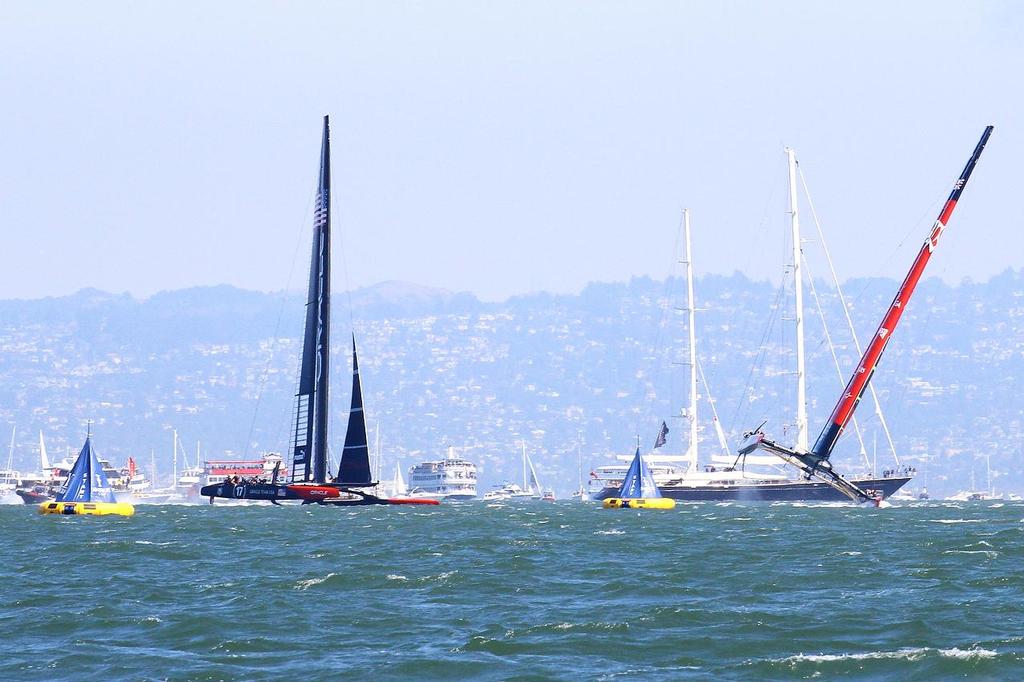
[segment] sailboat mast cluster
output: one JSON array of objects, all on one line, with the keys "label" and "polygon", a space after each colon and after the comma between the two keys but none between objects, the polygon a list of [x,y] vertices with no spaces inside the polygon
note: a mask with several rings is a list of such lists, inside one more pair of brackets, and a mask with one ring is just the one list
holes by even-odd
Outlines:
[{"label": "sailboat mast cluster", "polygon": [[854,413],[890,339],[927,265],[971,175],[992,132],[994,126],[987,126],[937,218],[903,282],[878,327],[833,411],[829,420],[816,441],[812,451],[815,457],[827,460]]}]

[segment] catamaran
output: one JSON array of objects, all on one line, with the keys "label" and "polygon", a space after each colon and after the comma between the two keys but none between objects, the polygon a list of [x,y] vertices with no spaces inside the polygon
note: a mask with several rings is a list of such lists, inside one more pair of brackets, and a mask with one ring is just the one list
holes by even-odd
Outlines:
[{"label": "catamaran", "polygon": [[279,482],[280,470],[272,472],[269,479],[233,477],[201,488],[201,495],[213,502],[215,498],[262,500],[278,503],[285,500],[340,505],[439,504],[434,499],[383,498],[364,491],[378,484],[372,480],[355,336],[352,336],[352,390],[347,432],[337,475],[328,480],[328,426],[329,404],[331,250],[330,141],[329,118],[324,116],[318,185],[313,222],[313,234],[303,348],[293,423],[291,480]]},{"label": "catamaran", "polygon": [[842,476],[834,470],[829,459],[840,437],[850,422],[861,399],[927,265],[993,130],[993,126],[987,126],[912,264],[910,269],[861,358],[813,447],[809,448],[799,441],[794,446],[786,446],[768,438],[761,430],[762,425],[746,434],[747,441],[739,450],[741,455],[760,449],[776,456],[799,469],[808,480],[815,479],[826,484],[844,497],[855,502],[878,504],[885,496],[883,491],[867,489]]}]

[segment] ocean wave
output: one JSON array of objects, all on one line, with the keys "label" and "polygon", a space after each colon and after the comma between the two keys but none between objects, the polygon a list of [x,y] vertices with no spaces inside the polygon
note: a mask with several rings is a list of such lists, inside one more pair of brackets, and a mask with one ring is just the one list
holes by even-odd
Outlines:
[{"label": "ocean wave", "polygon": [[943,554],[966,554],[964,555],[981,554],[985,555],[990,558],[994,558],[999,556],[998,552],[991,550],[945,550]]},{"label": "ocean wave", "polygon": [[980,648],[961,649],[956,647],[947,649],[924,647],[910,647],[891,651],[884,651],[837,654],[799,654],[785,658],[775,660],[780,663],[795,664],[806,662],[816,663],[821,662],[897,659],[912,661],[920,660],[930,655],[936,654],[945,658],[952,658],[964,660],[993,658],[999,655],[996,651]]},{"label": "ocean wave", "polygon": [[307,590],[310,588],[323,583],[337,575],[336,573],[332,572],[324,576],[299,581],[295,584],[294,589],[301,590]]}]

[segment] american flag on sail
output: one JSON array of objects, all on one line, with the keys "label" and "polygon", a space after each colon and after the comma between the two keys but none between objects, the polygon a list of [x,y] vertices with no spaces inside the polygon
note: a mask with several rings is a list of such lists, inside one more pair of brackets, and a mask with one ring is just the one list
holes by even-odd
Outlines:
[{"label": "american flag on sail", "polygon": [[327,208],[329,204],[328,192],[327,188],[321,187],[317,194],[314,213],[314,227],[317,231],[321,229],[326,225],[328,218],[328,212]]}]

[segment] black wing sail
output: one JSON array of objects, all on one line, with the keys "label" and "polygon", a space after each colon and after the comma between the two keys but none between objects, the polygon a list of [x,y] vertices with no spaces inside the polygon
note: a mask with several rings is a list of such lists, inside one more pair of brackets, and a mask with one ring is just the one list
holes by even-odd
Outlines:
[{"label": "black wing sail", "polygon": [[347,431],[336,483],[344,487],[364,487],[373,485],[370,469],[366,426],[357,356],[354,335],[353,337],[353,376],[352,399]]},{"label": "black wing sail", "polygon": [[293,427],[292,481],[325,483],[327,467],[327,433],[330,324],[330,155],[329,121],[326,115],[324,121],[318,190],[314,214],[310,271],[303,348]]}]

